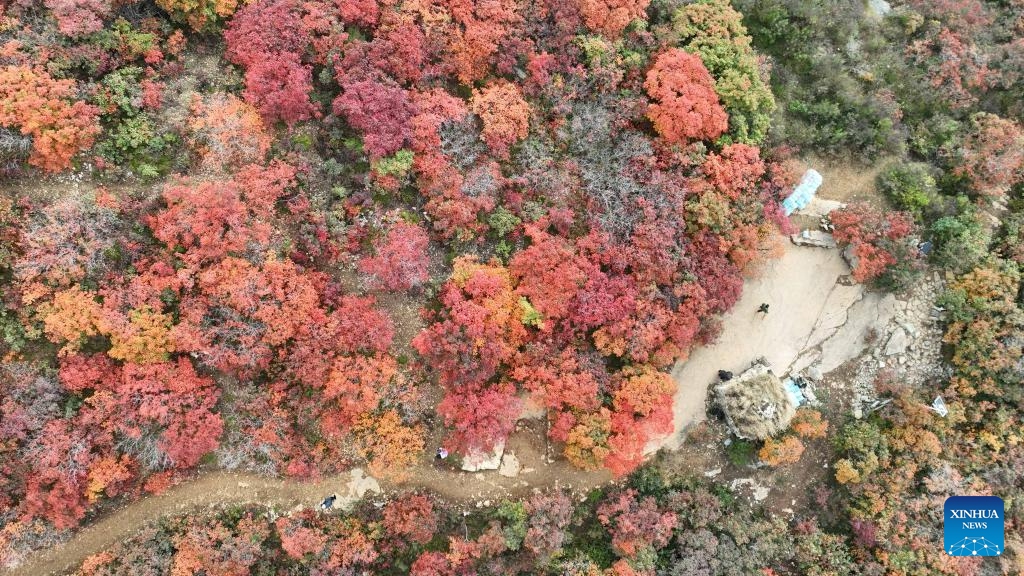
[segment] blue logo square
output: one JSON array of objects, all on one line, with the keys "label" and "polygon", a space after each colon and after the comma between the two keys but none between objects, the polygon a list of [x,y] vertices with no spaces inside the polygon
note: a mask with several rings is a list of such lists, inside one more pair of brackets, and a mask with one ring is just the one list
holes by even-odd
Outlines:
[{"label": "blue logo square", "polygon": [[953,496],[946,499],[944,506],[944,547],[946,552],[953,556],[1000,556],[1004,549],[1004,504],[1001,498],[993,496]]}]

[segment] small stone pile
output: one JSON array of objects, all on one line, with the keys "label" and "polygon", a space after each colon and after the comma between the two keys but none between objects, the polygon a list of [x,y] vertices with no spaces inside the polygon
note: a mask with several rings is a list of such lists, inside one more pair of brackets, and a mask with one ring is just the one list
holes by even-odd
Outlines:
[{"label": "small stone pile", "polygon": [[935,306],[935,302],[944,289],[945,283],[939,272],[933,272],[915,285],[908,293],[897,295],[895,314],[891,321],[882,326],[875,326],[877,337],[863,357],[854,379],[854,415],[858,415],[875,403],[878,397],[873,384],[883,370],[888,372],[894,380],[908,386],[917,387],[928,381],[948,378],[949,372],[942,359],[941,352],[943,332],[943,311]]}]

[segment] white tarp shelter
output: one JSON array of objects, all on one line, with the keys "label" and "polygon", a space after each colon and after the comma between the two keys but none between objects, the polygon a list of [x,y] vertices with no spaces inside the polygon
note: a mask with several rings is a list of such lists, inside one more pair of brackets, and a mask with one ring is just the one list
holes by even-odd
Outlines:
[{"label": "white tarp shelter", "polygon": [[787,217],[795,211],[806,207],[811,201],[823,181],[821,174],[813,169],[808,169],[803,176],[799,184],[795,187],[793,192],[781,203]]}]

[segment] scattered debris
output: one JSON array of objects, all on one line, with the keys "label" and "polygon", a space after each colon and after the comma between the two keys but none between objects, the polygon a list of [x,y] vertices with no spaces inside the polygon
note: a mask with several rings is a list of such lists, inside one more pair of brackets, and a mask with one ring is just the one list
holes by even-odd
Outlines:
[{"label": "scattered debris", "polygon": [[868,414],[872,413],[886,406],[891,403],[892,399],[888,398],[883,400],[875,400],[867,409]]},{"label": "scattered debris", "polygon": [[753,498],[756,502],[760,502],[764,500],[768,497],[770,491],[769,487],[761,485],[751,478],[744,478],[740,479],[734,479],[730,484],[730,489],[735,490],[742,486],[750,486]]},{"label": "scattered debris", "polygon": [[804,404],[806,401],[803,391],[794,379],[793,377],[787,377],[782,383],[794,406],[798,407]]},{"label": "scattered debris", "polygon": [[811,385],[808,385],[803,391],[803,393],[808,405],[813,406],[818,406],[819,402],[817,397]]}]

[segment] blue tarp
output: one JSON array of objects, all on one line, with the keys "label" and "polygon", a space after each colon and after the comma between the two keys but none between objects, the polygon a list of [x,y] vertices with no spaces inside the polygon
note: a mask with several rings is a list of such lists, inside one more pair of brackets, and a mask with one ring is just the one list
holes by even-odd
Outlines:
[{"label": "blue tarp", "polygon": [[798,407],[804,404],[806,400],[800,387],[796,384],[792,378],[787,378],[782,382],[786,391],[790,396],[793,402],[794,406]]},{"label": "blue tarp", "polygon": [[808,205],[823,181],[821,174],[813,169],[809,169],[803,176],[800,182],[795,188],[792,194],[781,203],[787,217],[797,210],[803,208]]}]

